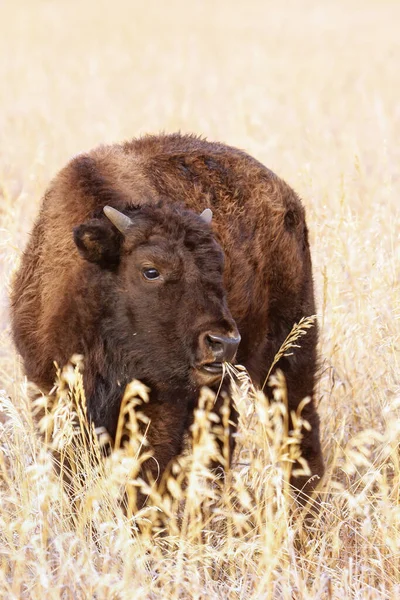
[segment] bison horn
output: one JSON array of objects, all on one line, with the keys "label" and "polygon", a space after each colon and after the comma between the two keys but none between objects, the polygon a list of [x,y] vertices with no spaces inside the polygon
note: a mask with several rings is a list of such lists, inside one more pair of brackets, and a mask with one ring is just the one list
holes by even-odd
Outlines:
[{"label": "bison horn", "polygon": [[201,213],[200,217],[208,224],[210,224],[212,220],[213,213],[212,213],[211,209],[207,208]]},{"label": "bison horn", "polygon": [[130,226],[132,225],[132,221],[129,217],[117,210],[109,206],[105,206],[103,209],[104,213],[106,216],[122,234],[125,234]]}]

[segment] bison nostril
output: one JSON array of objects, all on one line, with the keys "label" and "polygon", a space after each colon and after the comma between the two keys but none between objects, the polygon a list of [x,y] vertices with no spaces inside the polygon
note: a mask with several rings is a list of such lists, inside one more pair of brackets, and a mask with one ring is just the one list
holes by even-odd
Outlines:
[{"label": "bison nostril", "polygon": [[217,334],[208,333],[206,336],[206,342],[213,354],[215,361],[220,362],[229,362],[233,360],[240,342],[240,336],[236,337],[232,337],[224,336]]},{"label": "bison nostril", "polygon": [[224,352],[224,347],[220,340],[219,336],[215,336],[209,333],[206,337],[206,342],[208,346],[211,350],[213,354],[215,359],[221,361],[223,360]]}]

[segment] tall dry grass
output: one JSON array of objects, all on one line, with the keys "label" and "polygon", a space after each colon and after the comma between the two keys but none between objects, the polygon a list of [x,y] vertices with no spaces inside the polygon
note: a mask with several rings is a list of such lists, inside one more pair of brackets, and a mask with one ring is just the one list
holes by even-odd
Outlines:
[{"label": "tall dry grass", "polygon": [[[2,292],[0,298],[0,372],[3,408],[0,429],[0,598],[212,598],[357,599],[396,598],[400,595],[399,419],[400,252],[399,247],[399,196],[400,130],[398,29],[400,5],[393,0],[249,2],[147,2],[145,7],[135,2],[21,0],[0,4],[0,216]],[[303,526],[300,513],[291,511],[287,485],[289,448],[295,451],[296,435],[287,443],[283,401],[268,407],[263,397],[253,392],[243,374],[235,396],[242,417],[234,468],[224,487],[210,478],[203,458],[216,452],[207,416],[208,396],[196,415],[194,452],[184,456],[167,486],[169,494],[162,499],[149,488],[149,511],[134,511],[140,439],[103,461],[89,460],[85,450],[68,461],[86,475],[75,479],[73,505],[54,471],[47,447],[36,434],[25,382],[8,331],[7,288],[48,181],[71,155],[95,145],[158,130],[197,132],[246,149],[288,181],[304,198],[310,227],[321,332],[321,374],[318,397],[327,474],[320,491],[320,510],[312,526]],[[62,399],[42,424],[61,456],[79,418],[80,378],[69,368],[62,374]],[[145,399],[145,390],[137,385],[126,405]],[[280,380],[275,382],[278,400],[285,400]],[[187,503],[181,500],[183,478]]]}]

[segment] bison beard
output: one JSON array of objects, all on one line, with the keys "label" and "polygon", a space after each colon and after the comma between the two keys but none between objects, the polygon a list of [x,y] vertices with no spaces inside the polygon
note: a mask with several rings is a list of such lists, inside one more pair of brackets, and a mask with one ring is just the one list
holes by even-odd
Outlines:
[{"label": "bison beard", "polygon": [[[55,376],[54,361],[64,365],[75,352],[85,356],[84,382],[90,419],[114,437],[123,390],[131,379],[140,379],[152,390],[145,412],[151,420],[149,439],[162,472],[181,450],[184,436],[190,426],[201,385],[219,386],[223,362],[235,360],[246,367],[256,385],[262,384],[277,351],[296,322],[315,313],[311,260],[303,206],[293,190],[273,173],[242,151],[192,136],[176,134],[144,137],[121,145],[103,146],[75,158],[56,176],[47,192],[12,289],[12,324],[15,343],[22,356],[27,376],[46,393],[52,387]],[[294,411],[305,396],[312,399],[303,412],[312,429],[303,432],[302,451],[314,477],[293,478],[292,485],[308,494],[324,471],[319,438],[319,422],[313,401],[316,367],[317,328],[313,328],[304,339],[301,350],[278,361],[287,381],[289,409]],[[237,416],[232,406],[233,421]]]}]

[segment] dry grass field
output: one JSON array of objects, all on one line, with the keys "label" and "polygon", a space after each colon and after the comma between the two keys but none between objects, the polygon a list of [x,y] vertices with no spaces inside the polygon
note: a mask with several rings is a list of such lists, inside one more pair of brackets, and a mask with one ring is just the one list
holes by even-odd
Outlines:
[{"label": "dry grass field", "polygon": [[[395,0],[282,0],[140,2],[133,0],[20,0],[0,2],[0,375],[2,414],[0,420],[0,599],[199,599],[247,600],[252,599],[395,599],[400,597],[400,200],[400,45],[399,41],[400,3]],[[253,393],[245,379],[236,394],[242,421],[237,455],[231,476],[221,491],[204,466],[204,458],[214,451],[205,410],[196,415],[194,456],[181,459],[181,470],[189,473],[185,492],[180,487],[181,474],[169,482],[170,497],[163,499],[151,492],[148,512],[134,514],[137,442],[98,465],[89,465],[84,449],[75,464],[86,472],[73,509],[53,468],[48,450],[35,433],[24,377],[10,338],[7,298],[10,282],[48,182],[72,155],[101,143],[116,141],[159,130],[193,132],[243,148],[288,181],[304,199],[310,228],[321,337],[321,373],[318,396],[327,473],[320,490],[320,509],[312,524],[304,525],[299,511],[291,512],[287,484],[289,444],[285,436],[283,403],[268,406],[262,397]],[[67,403],[82,393],[71,369],[62,375],[64,390],[74,388],[42,426],[53,425],[59,447],[72,435]],[[120,508],[121,488],[128,482],[130,505],[126,515]]]}]

